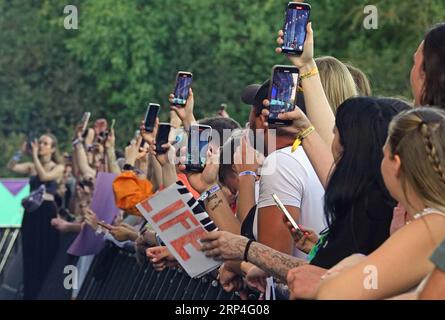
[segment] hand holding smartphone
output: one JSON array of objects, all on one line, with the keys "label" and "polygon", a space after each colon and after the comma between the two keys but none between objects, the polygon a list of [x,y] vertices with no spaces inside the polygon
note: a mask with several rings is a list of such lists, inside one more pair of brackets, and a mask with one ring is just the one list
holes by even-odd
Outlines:
[{"label": "hand holding smartphone", "polygon": [[269,90],[269,113],[268,122],[272,124],[283,125],[288,125],[292,124],[292,120],[282,120],[278,118],[278,114],[293,111],[295,108],[298,88],[299,74],[298,68],[294,66],[276,65],[272,68],[272,72]]},{"label": "hand holding smartphone", "polygon": [[192,79],[193,77],[192,73],[183,71],[179,71],[176,78],[176,81],[174,93],[173,104],[179,106],[184,106],[186,103],[189,95],[189,91],[192,83]]},{"label": "hand holding smartphone", "polygon": [[91,112],[84,112],[80,123],[82,124],[82,137],[85,138],[87,133],[87,129],[88,123],[90,119],[91,115]]},{"label": "hand holding smartphone", "polygon": [[202,172],[205,168],[207,157],[207,152],[209,149],[209,144],[211,139],[212,131],[212,127],[205,125],[192,125],[189,130],[188,135],[187,151],[185,167],[187,172]]},{"label": "hand holding smartphone", "polygon": [[168,143],[169,134],[170,134],[171,125],[168,123],[160,123],[158,129],[157,133],[156,138],[155,152],[158,154],[162,154],[166,153],[166,150],[161,146]]},{"label": "hand holding smartphone", "polygon": [[276,194],[272,194],[272,197],[275,202],[277,206],[283,213],[292,226],[296,231],[299,238],[302,238],[304,234],[304,230],[301,229],[295,221]]},{"label": "hand holding smartphone", "polygon": [[284,42],[281,48],[283,53],[287,54],[300,55],[303,53],[304,45],[306,38],[306,31],[307,25],[310,19],[311,6],[306,3],[293,2],[289,2],[285,14],[285,20],[283,28],[283,32],[284,34],[283,38]]}]

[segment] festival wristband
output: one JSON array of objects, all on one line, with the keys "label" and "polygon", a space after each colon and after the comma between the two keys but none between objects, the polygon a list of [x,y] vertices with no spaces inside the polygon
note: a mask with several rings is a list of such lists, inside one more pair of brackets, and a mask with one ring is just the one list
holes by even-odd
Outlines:
[{"label": "festival wristband", "polygon": [[256,179],[257,175],[254,171],[246,170],[248,171],[244,171],[239,173],[239,177],[249,175],[254,176]]},{"label": "festival wristband", "polygon": [[206,191],[203,192],[199,198],[199,200],[203,201],[207,199],[209,197],[214,194],[218,191],[220,190],[220,188],[218,184],[213,185],[211,188]]}]

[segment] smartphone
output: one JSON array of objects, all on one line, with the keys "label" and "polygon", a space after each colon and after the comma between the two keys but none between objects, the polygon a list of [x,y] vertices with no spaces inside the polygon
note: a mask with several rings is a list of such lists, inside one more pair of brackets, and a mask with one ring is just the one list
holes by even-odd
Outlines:
[{"label": "smartphone", "polygon": [[303,53],[304,44],[306,37],[306,28],[310,18],[311,5],[305,3],[293,2],[289,2],[285,14],[285,20],[283,28],[283,32],[284,34],[283,38],[284,42],[281,48],[283,53],[287,54],[300,55]]},{"label": "smartphone", "polygon": [[87,128],[89,120],[91,116],[91,112],[84,112],[84,113],[81,120],[82,128],[82,137],[84,137],[85,139],[87,132]]},{"label": "smartphone", "polygon": [[276,194],[272,194],[272,197],[276,204],[279,209],[283,212],[287,219],[291,224],[296,231],[299,238],[303,237],[304,233],[303,234],[304,230],[301,229],[290,214]]},{"label": "smartphone", "polygon": [[149,105],[146,112],[144,123],[145,130],[148,132],[153,132],[156,120],[157,117],[160,109],[160,105],[155,103],[149,103]]},{"label": "smartphone", "polygon": [[207,153],[211,139],[212,131],[212,127],[205,125],[192,125],[189,130],[188,135],[187,149],[186,162],[185,166],[187,171],[192,172],[202,172],[205,168]]},{"label": "smartphone", "polygon": [[282,120],[278,119],[278,114],[293,111],[295,108],[298,88],[299,72],[298,68],[291,66],[277,65],[273,67],[269,91],[269,101],[270,101],[268,122],[272,124],[285,125],[289,125],[293,122],[290,120]]},{"label": "smartphone", "polygon": [[169,123],[160,123],[158,129],[156,137],[156,150],[155,148],[156,153],[161,154],[165,153],[167,151],[161,146],[164,144],[168,143],[168,142],[171,126]]},{"label": "smartphone", "polygon": [[179,71],[176,78],[176,83],[174,93],[173,104],[176,105],[183,106],[185,105],[189,95],[189,90],[191,86],[192,82],[192,77],[193,79],[192,73],[183,71]]}]

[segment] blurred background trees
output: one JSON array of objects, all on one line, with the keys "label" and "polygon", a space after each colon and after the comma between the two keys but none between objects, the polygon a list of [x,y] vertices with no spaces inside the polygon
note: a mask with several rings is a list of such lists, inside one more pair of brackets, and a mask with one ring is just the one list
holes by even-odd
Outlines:
[{"label": "blurred background trees", "polygon": [[[173,90],[175,75],[178,70],[192,71],[194,75],[195,110],[198,117],[214,115],[221,103],[227,103],[229,114],[242,124],[247,121],[248,108],[240,102],[240,92],[245,85],[256,82],[260,83],[269,77],[273,64],[287,64],[287,58],[274,53],[276,33],[282,26],[284,9],[288,0],[218,0],[131,0],[64,1],[60,0],[0,0],[0,151],[0,176],[9,176],[5,164],[27,134],[39,134],[49,130],[57,135],[63,149],[68,151],[73,125],[81,118],[83,111],[91,111],[95,117],[115,118],[120,148],[130,139],[144,114],[148,102],[159,102],[163,107],[161,122],[168,116],[168,94]],[[441,0],[408,1],[404,0],[374,0],[379,11],[378,30],[366,30],[363,26],[364,8],[369,2],[360,0],[311,0],[313,27],[315,31],[316,55],[331,55],[362,68],[370,77],[375,95],[411,97],[409,82],[409,72],[412,65],[412,56],[427,29],[434,24],[445,20],[445,2]],[[64,17],[63,10],[66,4],[76,5],[79,13],[79,30],[66,30],[63,26]]]}]

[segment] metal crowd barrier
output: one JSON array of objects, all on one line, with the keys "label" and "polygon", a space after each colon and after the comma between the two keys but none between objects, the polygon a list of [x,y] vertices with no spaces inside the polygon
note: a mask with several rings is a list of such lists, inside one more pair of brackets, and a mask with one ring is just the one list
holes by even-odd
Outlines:
[{"label": "metal crowd barrier", "polygon": [[3,229],[4,228],[0,229],[0,276],[1,276],[5,268],[7,262],[13,250],[14,246],[15,243],[18,238],[18,237],[20,230],[19,228],[7,228]]},{"label": "metal crowd barrier", "polygon": [[77,299],[82,300],[196,300],[239,300],[238,296],[234,294],[225,292],[219,284],[215,277],[211,275],[206,275],[199,279],[190,278],[185,271],[180,268],[176,269],[166,269],[162,272],[158,272],[154,270],[150,263],[140,265],[136,262],[134,254],[123,250],[111,244],[107,244],[107,247],[103,249],[101,253],[97,255],[93,261],[81,288]]}]

